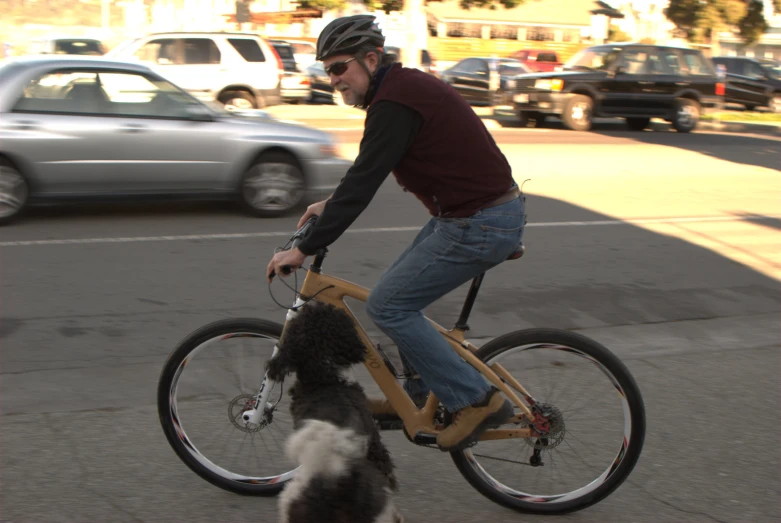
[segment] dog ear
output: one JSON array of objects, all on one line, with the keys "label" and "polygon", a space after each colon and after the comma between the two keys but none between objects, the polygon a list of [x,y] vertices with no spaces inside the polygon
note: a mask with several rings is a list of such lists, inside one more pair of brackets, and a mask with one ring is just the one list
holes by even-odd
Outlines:
[{"label": "dog ear", "polygon": [[359,336],[352,318],[344,311],[330,304],[315,302],[304,307],[295,322],[301,321],[303,328],[303,332],[307,332],[307,337],[314,353],[318,353],[325,359],[331,361],[337,368],[346,367],[365,361],[366,348]]}]

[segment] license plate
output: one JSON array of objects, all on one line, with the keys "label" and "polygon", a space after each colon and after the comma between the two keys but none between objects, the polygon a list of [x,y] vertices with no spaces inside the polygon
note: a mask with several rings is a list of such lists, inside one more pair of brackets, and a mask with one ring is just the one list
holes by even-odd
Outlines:
[{"label": "license plate", "polygon": [[529,99],[529,95],[527,94],[517,94],[513,97],[513,101],[516,103],[528,103]]}]

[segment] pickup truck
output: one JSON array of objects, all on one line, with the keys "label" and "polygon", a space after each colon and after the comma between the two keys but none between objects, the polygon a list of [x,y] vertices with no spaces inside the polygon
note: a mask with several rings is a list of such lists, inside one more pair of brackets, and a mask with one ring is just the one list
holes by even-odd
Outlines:
[{"label": "pickup truck", "polygon": [[534,72],[550,72],[555,71],[563,65],[560,61],[556,51],[527,49],[513,52],[509,57],[518,60]]}]

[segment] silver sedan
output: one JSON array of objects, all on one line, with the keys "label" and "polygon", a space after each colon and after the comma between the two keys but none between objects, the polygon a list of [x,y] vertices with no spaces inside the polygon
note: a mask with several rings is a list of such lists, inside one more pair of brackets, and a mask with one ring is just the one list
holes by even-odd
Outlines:
[{"label": "silver sedan", "polygon": [[0,223],[17,216],[29,202],[96,198],[195,197],[235,199],[247,212],[259,216],[278,216],[303,203],[325,197],[336,187],[351,163],[336,156],[336,147],[329,134],[299,124],[277,121],[261,111],[231,112],[206,105],[142,65],[95,58],[63,57],[26,57],[0,62]]}]

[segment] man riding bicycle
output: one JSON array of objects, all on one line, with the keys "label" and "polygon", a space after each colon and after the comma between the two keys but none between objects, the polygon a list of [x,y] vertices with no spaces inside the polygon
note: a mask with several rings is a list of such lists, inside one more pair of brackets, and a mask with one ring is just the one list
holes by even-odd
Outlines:
[{"label": "man riding bicycle", "polygon": [[[347,104],[367,109],[364,133],[356,160],[329,199],[310,205],[299,222],[299,227],[312,215],[320,216],[311,232],[295,249],[276,253],[267,267],[267,277],[282,273],[282,266],[300,267],[308,256],[336,241],[363,211],[391,171],[405,191],[413,193],[433,215],[411,244],[384,273],[367,300],[367,313],[380,329],[396,343],[408,374],[420,377],[405,381],[405,388],[418,405],[425,401],[429,388],[453,415],[451,423],[436,438],[441,450],[461,449],[474,443],[486,429],[503,424],[513,416],[513,406],[471,366],[461,359],[421,312],[436,300],[511,256],[520,248],[525,220],[525,199],[512,178],[511,167],[480,119],[455,89],[429,74],[393,63],[384,52],[385,39],[371,15],[356,15],[336,19],[327,25],[317,40],[317,59],[322,61],[333,85]],[[371,401],[370,408],[375,415],[395,415],[388,401]]]}]

